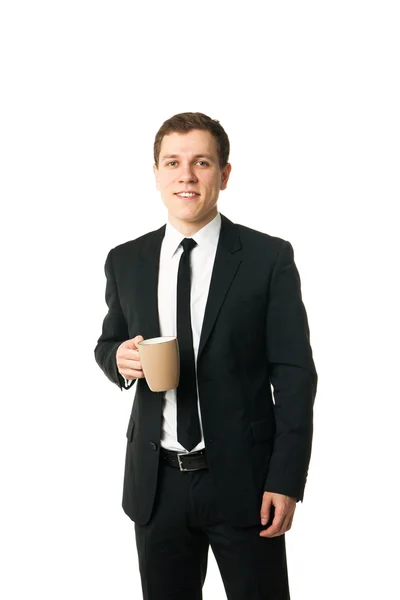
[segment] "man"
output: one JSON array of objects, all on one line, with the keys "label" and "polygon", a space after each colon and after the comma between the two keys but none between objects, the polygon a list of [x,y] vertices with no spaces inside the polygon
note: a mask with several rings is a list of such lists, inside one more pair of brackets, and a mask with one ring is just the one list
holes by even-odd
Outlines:
[{"label": "man", "polygon": [[[284,535],[291,527],[297,501],[302,501],[311,452],[314,402],[317,380],[309,339],[309,329],[292,248],[288,242],[231,222],[216,208],[220,190],[226,189],[231,171],[228,137],[219,122],[201,113],[180,113],[165,122],[156,135],[154,146],[154,171],[156,184],[169,213],[167,225],[111,250],[105,263],[107,312],[95,352],[96,360],[110,380],[123,389],[138,382],[128,427],[123,498],[123,509],[134,522],[144,600],[201,600],[209,544],[214,552],[229,600],[289,600],[289,592]],[[143,339],[177,334],[182,368],[178,389],[165,392],[150,392],[141,368],[137,343]]]}]

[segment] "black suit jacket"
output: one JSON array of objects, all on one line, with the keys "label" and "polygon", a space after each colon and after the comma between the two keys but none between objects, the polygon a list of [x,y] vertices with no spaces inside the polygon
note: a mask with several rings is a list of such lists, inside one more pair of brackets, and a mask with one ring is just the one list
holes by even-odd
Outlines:
[{"label": "black suit jacket", "polygon": [[[207,458],[211,475],[215,483],[220,504],[227,519],[240,526],[258,525],[263,491],[277,492],[302,500],[311,453],[313,426],[313,405],[316,392],[317,376],[312,356],[306,312],[302,301],[300,279],[293,257],[293,249],[289,242],[232,222],[221,213],[222,223],[200,339],[197,362],[198,387]],[[116,350],[122,342],[141,334],[145,339],[160,336],[158,315],[157,292],[160,249],[166,226],[110,250],[105,264],[107,313],[95,351],[96,360],[110,380],[122,388],[124,383],[116,367]],[[163,393],[150,391],[145,379],[139,378],[128,427],[123,493],[123,508],[130,518],[141,525],[149,522],[156,493],[162,419]]]}]

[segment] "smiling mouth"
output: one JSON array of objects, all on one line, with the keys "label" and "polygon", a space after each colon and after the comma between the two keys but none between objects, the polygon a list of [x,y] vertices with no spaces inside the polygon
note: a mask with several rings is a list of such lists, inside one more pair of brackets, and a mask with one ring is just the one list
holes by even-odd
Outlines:
[{"label": "smiling mouth", "polygon": [[200,195],[200,194],[193,192],[180,192],[175,194],[176,195],[181,198],[184,199],[191,199],[196,197]]}]

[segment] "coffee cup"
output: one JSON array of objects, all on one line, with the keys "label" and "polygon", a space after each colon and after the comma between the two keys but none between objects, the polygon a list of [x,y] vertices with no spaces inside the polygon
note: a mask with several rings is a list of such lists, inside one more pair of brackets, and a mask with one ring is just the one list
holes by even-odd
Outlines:
[{"label": "coffee cup", "polygon": [[172,336],[163,336],[159,337],[146,339],[138,343],[138,349],[142,368],[144,376],[151,391],[155,392],[164,391],[177,388],[179,383],[180,367],[178,342],[176,337]]}]

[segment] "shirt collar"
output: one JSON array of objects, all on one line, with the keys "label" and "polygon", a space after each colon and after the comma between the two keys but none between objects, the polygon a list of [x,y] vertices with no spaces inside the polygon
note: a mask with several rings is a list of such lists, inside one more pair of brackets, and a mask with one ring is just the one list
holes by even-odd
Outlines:
[{"label": "shirt collar", "polygon": [[[214,219],[207,224],[191,237],[194,239],[199,246],[205,249],[209,248],[215,250],[218,242],[221,226],[221,214],[218,212]],[[167,256],[170,258],[174,255],[184,237],[181,233],[174,228],[169,221],[167,221],[163,245]]]}]

